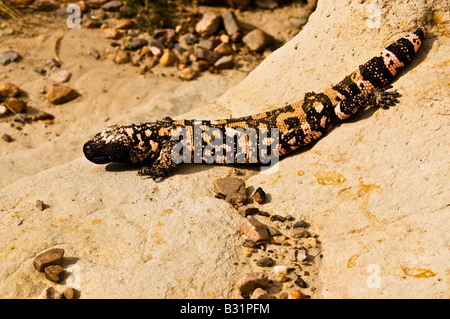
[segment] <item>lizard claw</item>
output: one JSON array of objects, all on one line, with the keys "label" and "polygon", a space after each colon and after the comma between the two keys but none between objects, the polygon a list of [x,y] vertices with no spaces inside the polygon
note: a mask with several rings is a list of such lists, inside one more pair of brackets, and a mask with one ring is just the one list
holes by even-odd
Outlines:
[{"label": "lizard claw", "polygon": [[396,99],[402,95],[396,90],[387,91],[387,90],[392,88],[392,85],[389,85],[389,86],[383,89],[376,91],[373,93],[374,99],[374,104],[384,109],[389,109],[390,106],[393,106],[400,101]]}]

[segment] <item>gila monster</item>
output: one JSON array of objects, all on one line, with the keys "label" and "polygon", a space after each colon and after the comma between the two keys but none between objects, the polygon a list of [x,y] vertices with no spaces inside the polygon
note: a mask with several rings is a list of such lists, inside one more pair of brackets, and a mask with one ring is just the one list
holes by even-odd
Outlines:
[{"label": "gila monster", "polygon": [[[308,92],[302,101],[259,114],[235,118],[215,120],[174,120],[168,117],[158,121],[146,123],[136,123],[122,126],[116,125],[110,126],[83,145],[83,150],[87,159],[97,164],[116,162],[142,164],[139,175],[149,175],[154,179],[168,177],[182,158],[184,162],[220,163],[224,164],[243,163],[263,163],[262,158],[265,154],[256,152],[273,145],[272,155],[281,157],[323,136],[338,122],[344,120],[361,109],[371,106],[387,108],[398,102],[397,97],[401,95],[395,91],[386,91],[397,72],[409,62],[420,47],[424,39],[425,31],[422,27],[401,38],[387,47],[377,56],[362,65],[336,85],[320,93]],[[184,143],[179,145],[180,131],[185,138]],[[257,134],[256,139],[249,139],[248,132]],[[279,134],[268,137],[268,132],[274,130]],[[224,143],[224,137],[234,144]],[[175,152],[176,147],[184,152]]]}]

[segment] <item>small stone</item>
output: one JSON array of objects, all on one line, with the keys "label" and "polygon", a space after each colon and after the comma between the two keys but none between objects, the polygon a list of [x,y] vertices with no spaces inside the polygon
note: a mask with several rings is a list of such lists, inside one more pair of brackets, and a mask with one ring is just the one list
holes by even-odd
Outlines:
[{"label": "small stone", "polygon": [[259,209],[255,207],[239,207],[238,212],[241,216],[246,217],[252,215],[258,214],[259,213]]},{"label": "small stone", "polygon": [[174,29],[170,28],[165,28],[167,29],[159,29],[155,30],[153,34],[153,38],[158,40],[164,43],[168,41],[170,41],[175,38],[176,34]]},{"label": "small stone", "polygon": [[292,299],[305,299],[306,297],[307,296],[300,291],[296,289],[294,289],[290,291],[291,297],[292,295]]},{"label": "small stone", "polygon": [[231,47],[228,43],[223,43],[223,42],[217,46],[214,50],[214,52],[219,54],[222,55],[229,55],[233,53],[233,51]]},{"label": "small stone", "polygon": [[33,264],[36,269],[41,272],[47,267],[51,265],[59,265],[61,264],[64,253],[64,249],[60,248],[53,248],[51,249],[46,251],[40,254],[34,259]]},{"label": "small stone", "polygon": [[0,104],[0,116],[2,116],[8,113],[9,110],[8,109],[5,104]]},{"label": "small stone", "polygon": [[0,97],[6,98],[7,97],[15,97],[19,95],[20,94],[20,90],[19,87],[14,84],[10,82],[4,82],[0,84]]},{"label": "small stone", "polygon": [[7,134],[3,134],[2,136],[2,140],[3,140],[8,143],[13,142],[14,140],[11,136]]},{"label": "small stone", "polygon": [[9,109],[15,114],[20,113],[24,113],[26,108],[26,103],[24,100],[17,98],[11,97],[6,100],[6,103]]},{"label": "small stone", "polygon": [[153,56],[149,56],[147,57],[140,63],[141,73],[145,73],[146,72],[152,68],[157,65],[158,61],[157,57]]},{"label": "small stone", "polygon": [[119,30],[112,28],[107,28],[103,29],[102,37],[106,39],[114,39],[116,40],[121,38],[122,34]]},{"label": "small stone", "polygon": [[112,12],[118,12],[123,5],[122,1],[116,0],[111,1],[107,2],[101,6],[102,10]]},{"label": "small stone", "polygon": [[251,299],[269,299],[269,296],[267,292],[261,288],[256,288],[253,292],[250,298]]},{"label": "small stone", "polygon": [[283,291],[278,294],[274,296],[276,297],[274,298],[279,299],[288,299],[289,294],[287,292]]},{"label": "small stone", "polygon": [[122,30],[128,30],[133,28],[134,26],[134,22],[132,19],[124,18],[125,19],[120,19],[117,24],[116,23],[115,29]]},{"label": "small stone", "polygon": [[125,45],[125,49],[128,50],[134,51],[139,49],[147,45],[148,43],[148,41],[142,38],[135,38],[133,39]]},{"label": "small stone", "polygon": [[0,54],[0,65],[1,63],[4,67],[5,66],[13,62],[14,62],[18,61],[21,57],[16,51],[12,50],[8,50],[3,52]]},{"label": "small stone", "polygon": [[282,233],[278,230],[273,227],[268,226],[267,229],[269,233],[269,234],[271,237],[278,236],[282,235]]},{"label": "small stone", "polygon": [[178,76],[183,80],[187,81],[191,80],[196,76],[196,72],[190,67],[186,67],[182,70],[181,70]]},{"label": "small stone", "polygon": [[229,35],[225,34],[220,35],[220,38],[219,38],[222,43],[228,43],[230,42],[230,38]]},{"label": "small stone", "polygon": [[71,77],[71,73],[70,72],[66,70],[62,70],[57,68],[55,68],[51,70],[47,77],[52,81],[59,84],[60,83],[68,82],[69,81]]},{"label": "small stone", "polygon": [[229,203],[236,207],[242,206],[245,202],[247,200],[247,196],[245,186],[245,182],[241,178],[233,177],[228,177],[226,178],[216,179],[214,182],[214,191],[217,197],[226,199],[225,200]]},{"label": "small stone", "polygon": [[64,271],[64,269],[59,265],[51,265],[46,267],[45,267],[44,271],[47,279],[54,282],[59,282],[61,279],[61,275]]},{"label": "small stone", "polygon": [[41,66],[36,66],[38,67],[33,68],[33,71],[41,75],[45,75],[46,74],[46,70]]},{"label": "small stone", "polygon": [[40,298],[47,299],[61,299],[61,295],[55,287],[49,287],[45,289],[44,290]]},{"label": "small stone", "polygon": [[214,63],[214,66],[218,69],[229,69],[233,68],[234,64],[233,57],[231,56],[223,56]]},{"label": "small stone", "polygon": [[162,66],[167,67],[173,65],[175,61],[175,55],[168,49],[164,49],[163,54],[161,57],[159,62]]},{"label": "small stone", "polygon": [[185,35],[180,36],[179,41],[180,45],[186,49],[188,49],[188,48],[196,43],[198,39],[197,38],[194,34],[190,33],[183,34]]},{"label": "small stone", "polygon": [[238,280],[237,285],[238,290],[242,293],[248,293],[252,292],[257,288],[264,288],[268,286],[269,282],[268,278],[268,274],[264,272],[255,272],[251,273],[247,273],[245,274]]},{"label": "small stone", "polygon": [[124,64],[130,62],[130,56],[129,52],[122,50],[118,50],[113,61],[117,64]]},{"label": "small stone", "polygon": [[201,19],[196,25],[195,28],[196,32],[202,35],[207,35],[215,33],[218,29],[220,25],[221,19],[221,15],[217,12],[215,10],[209,9],[207,10],[206,10]]},{"label": "small stone", "polygon": [[208,69],[210,65],[207,61],[203,60],[197,60],[199,61],[194,61],[191,66],[194,71],[198,72],[202,72]]},{"label": "small stone", "polygon": [[85,18],[82,24],[85,27],[90,29],[99,28],[103,25],[103,22],[99,20],[95,19],[87,18]]},{"label": "small stone", "polygon": [[299,228],[299,227],[303,228],[307,228],[308,226],[307,222],[305,220],[301,220],[297,222],[293,225],[293,228]]},{"label": "small stone", "polygon": [[265,9],[274,9],[278,7],[278,3],[276,1],[270,0],[255,0],[255,5],[260,8]]},{"label": "small stone", "polygon": [[204,39],[206,40],[200,40],[198,44],[198,48],[199,47],[206,50],[212,50],[214,48],[214,44],[212,40],[208,39]]},{"label": "small stone", "polygon": [[310,237],[310,233],[306,230],[302,229],[303,230],[298,230],[292,234],[292,237],[297,239]]},{"label": "small stone", "polygon": [[258,221],[255,217],[251,216],[248,216],[243,222],[240,226],[240,229],[244,235],[245,235],[251,240],[255,241],[255,242],[267,240],[269,238],[269,234],[267,230],[265,225]]},{"label": "small stone", "polygon": [[274,266],[274,268],[273,269],[275,274],[280,275],[286,275],[288,271],[288,267],[284,265],[277,265],[279,266]]},{"label": "small stone", "polygon": [[294,282],[295,284],[301,288],[307,288],[307,283],[300,277],[302,276],[297,276],[297,278]]},{"label": "small stone", "polygon": [[266,33],[259,29],[254,29],[254,30],[248,33],[243,39],[243,41],[251,51],[260,51],[264,49],[268,44],[269,42],[269,38]]},{"label": "small stone", "polygon": [[245,239],[243,243],[242,242],[242,246],[250,248],[252,248],[256,247],[256,242],[253,241],[248,239]]},{"label": "small stone", "polygon": [[61,63],[57,60],[53,58],[49,58],[45,63],[43,67],[48,72],[52,70],[52,69],[59,68],[61,67]]},{"label": "small stone", "polygon": [[99,51],[97,49],[93,49],[91,52],[91,55],[96,59],[100,59],[101,56]]},{"label": "small stone", "polygon": [[212,64],[213,63],[215,63],[220,57],[221,56],[217,54],[212,51],[203,49],[203,48],[198,47],[194,49],[194,54],[198,59],[202,59],[207,61]]},{"label": "small stone", "polygon": [[52,87],[49,91],[47,95],[47,97],[51,103],[57,105],[66,103],[71,101],[75,99],[81,95],[75,90],[67,86],[63,85],[57,85]]},{"label": "small stone", "polygon": [[235,15],[233,11],[230,10],[223,13],[222,16],[225,29],[228,35],[230,36],[235,33],[240,31],[239,21],[238,20]]},{"label": "small stone", "polygon": [[101,6],[107,2],[109,1],[107,0],[87,0],[87,5],[88,3],[89,8],[96,9],[100,8]]},{"label": "small stone", "polygon": [[254,193],[251,197],[258,203],[261,204],[265,203],[266,199],[266,194],[262,189],[261,187],[258,187]]},{"label": "small stone", "polygon": [[256,265],[260,267],[270,267],[275,263],[273,259],[270,257],[264,257],[256,261]]},{"label": "small stone", "polygon": [[37,200],[35,205],[36,207],[39,211],[43,211],[44,209],[44,204],[42,200]]},{"label": "small stone", "polygon": [[66,288],[62,294],[62,297],[66,299],[76,299],[76,293],[75,289],[74,289],[70,287]]}]

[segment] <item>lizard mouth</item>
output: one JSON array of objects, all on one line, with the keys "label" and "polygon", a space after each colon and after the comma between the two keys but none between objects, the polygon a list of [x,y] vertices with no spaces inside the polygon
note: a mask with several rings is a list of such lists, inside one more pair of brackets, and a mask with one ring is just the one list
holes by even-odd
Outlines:
[{"label": "lizard mouth", "polygon": [[90,161],[96,164],[106,164],[111,162],[111,161],[110,157],[105,155],[100,152],[97,151],[95,145],[92,140],[87,142],[86,142],[83,147],[83,152],[86,158]]}]

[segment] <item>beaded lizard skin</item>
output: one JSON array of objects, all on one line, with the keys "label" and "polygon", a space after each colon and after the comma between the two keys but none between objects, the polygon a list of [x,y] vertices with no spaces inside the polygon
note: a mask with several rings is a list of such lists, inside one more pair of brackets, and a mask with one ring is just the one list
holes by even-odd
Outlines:
[{"label": "beaded lizard skin", "polygon": [[[229,119],[196,121],[192,120],[173,120],[167,117],[162,120],[148,123],[137,123],[123,126],[113,125],[98,134],[84,145],[83,150],[87,159],[97,164],[116,162],[142,164],[143,168],[139,171],[139,175],[148,175],[155,179],[169,176],[179,162],[180,156],[184,156],[184,162],[196,162],[211,163],[211,157],[214,153],[214,162],[223,164],[242,163],[263,163],[251,150],[258,150],[269,147],[275,138],[250,139],[244,134],[239,134],[244,130],[253,129],[259,137],[273,129],[278,129],[278,142],[272,155],[283,156],[323,136],[338,122],[344,120],[361,109],[371,106],[387,108],[398,102],[397,97],[401,95],[395,91],[386,91],[397,72],[409,62],[422,44],[426,32],[422,27],[413,32],[401,38],[384,49],[380,54],[362,65],[336,85],[320,93],[308,92],[302,101],[259,114]],[[215,138],[204,134],[209,129],[215,129],[224,137],[236,138],[236,143],[230,146],[222,141],[212,152],[210,144]],[[171,134],[184,129],[188,136],[183,155],[177,154],[173,151],[178,142]],[[234,151],[234,156],[228,157],[224,155],[224,151]],[[196,126],[201,129],[201,134],[195,134]],[[239,159],[237,150],[243,151]],[[200,149],[195,149],[194,145],[200,145]],[[200,157],[194,157],[196,151]]]}]

